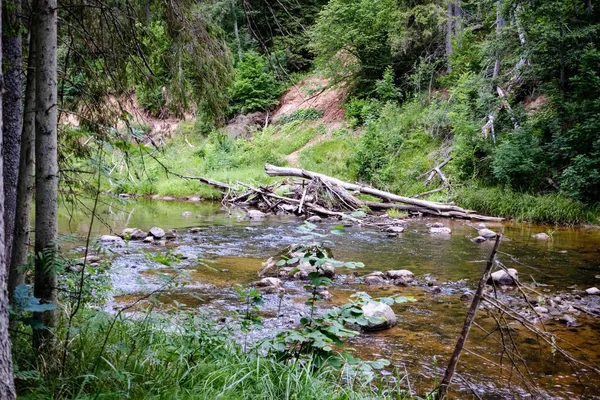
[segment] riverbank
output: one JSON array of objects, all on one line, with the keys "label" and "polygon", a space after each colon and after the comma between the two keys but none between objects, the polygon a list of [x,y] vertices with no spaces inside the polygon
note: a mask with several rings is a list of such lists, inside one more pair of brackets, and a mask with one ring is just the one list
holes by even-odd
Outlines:
[{"label": "riverbank", "polygon": [[[356,155],[362,145],[353,130],[342,127],[331,129],[317,121],[294,121],[283,125],[273,125],[255,132],[250,139],[242,138],[235,139],[221,131],[214,131],[206,137],[195,131],[192,122],[183,123],[173,139],[168,139],[158,152],[137,152],[129,154],[127,164],[113,170],[112,174],[103,181],[102,189],[107,193],[151,197],[169,200],[199,199],[219,200],[223,194],[221,190],[194,179],[182,179],[172,173],[193,177],[203,177],[233,185],[240,181],[256,186],[274,183],[277,179],[264,174],[264,164],[289,165],[291,161],[298,167],[349,181],[356,180]],[[421,198],[434,201],[453,202],[462,207],[475,210],[479,213],[524,222],[566,225],[597,224],[600,216],[600,208],[589,206],[559,194],[528,194],[497,186],[486,186],[479,182],[469,180],[459,185],[455,189],[436,192]],[[436,142],[417,140],[405,157],[402,169],[387,183],[383,182],[377,187],[409,197],[433,189],[415,178],[430,167],[433,161],[422,155],[436,152]],[[452,180],[453,170],[451,165],[447,177]],[[113,157],[124,156],[117,151]]]}]

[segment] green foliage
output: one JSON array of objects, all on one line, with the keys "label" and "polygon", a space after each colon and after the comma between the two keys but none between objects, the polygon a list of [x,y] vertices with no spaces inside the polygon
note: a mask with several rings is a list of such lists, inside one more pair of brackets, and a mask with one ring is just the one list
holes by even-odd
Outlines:
[{"label": "green foliage", "polygon": [[33,313],[55,310],[56,306],[55,304],[41,303],[39,299],[33,296],[28,285],[22,284],[15,288],[13,303],[10,309],[10,316],[12,321],[19,321],[29,326],[33,329],[46,329],[39,319],[33,317]]},{"label": "green foliage", "polygon": [[159,250],[154,254],[147,252],[145,254],[145,258],[149,261],[158,263],[165,266],[169,267],[178,262],[179,262],[178,257],[174,254],[172,250],[167,250],[163,252]]},{"label": "green foliage", "polygon": [[323,115],[325,111],[312,108],[305,108],[301,109],[298,109],[291,113],[282,116],[276,120],[276,124],[285,124],[296,121],[307,121],[316,120],[320,119]]},{"label": "green foliage", "polygon": [[234,79],[229,91],[230,101],[230,114],[246,113],[265,110],[278,103],[278,96],[284,91],[284,86],[276,80],[265,57],[255,52],[252,51],[245,53],[244,57],[236,66]]},{"label": "green foliage", "polygon": [[381,104],[378,100],[365,98],[359,99],[361,98],[351,97],[344,105],[346,112],[346,117],[351,127],[358,127],[363,125],[369,120],[377,118],[381,108]]},{"label": "green foliage", "polygon": [[387,67],[385,71],[382,79],[376,81],[375,86],[375,92],[379,100],[383,102],[396,102],[400,100],[401,96],[401,92],[396,86],[394,80],[394,73],[391,67]]}]

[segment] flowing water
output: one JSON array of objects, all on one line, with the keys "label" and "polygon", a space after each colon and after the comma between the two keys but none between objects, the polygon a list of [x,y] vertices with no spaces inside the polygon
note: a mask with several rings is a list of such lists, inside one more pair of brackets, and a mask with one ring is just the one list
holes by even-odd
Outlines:
[{"label": "flowing water", "polygon": [[[99,208],[100,218],[93,224],[92,237],[120,232],[124,227],[178,229],[178,239],[163,246],[130,241],[126,247],[115,252],[112,269],[115,296],[111,306],[117,308],[163,286],[155,271],[170,277],[184,271],[185,286],[165,290],[158,297],[166,305],[175,304],[179,307],[211,309],[225,314],[240,305],[233,288],[235,284],[246,285],[257,279],[257,271],[263,261],[291,244],[300,242],[302,234],[295,231],[302,221],[290,216],[273,216],[261,221],[248,221],[242,209],[225,210],[217,203],[192,203],[139,200],[123,202],[103,199]],[[493,331],[495,320],[483,310],[475,320],[480,327],[473,328],[459,364],[453,387],[457,398],[473,398],[473,392],[484,399],[525,398],[600,398],[600,378],[592,371],[572,366],[532,334],[515,323],[508,332]],[[417,302],[393,306],[400,320],[396,327],[375,333],[362,334],[350,343],[364,359],[386,357],[403,373],[405,386],[423,394],[432,388],[447,362],[464,319],[468,304],[460,300],[462,289],[434,294],[422,287],[379,287],[340,283],[331,289],[334,296],[324,307],[343,304],[354,291],[366,291],[375,297],[396,294],[414,296]],[[359,276],[376,270],[409,269],[418,277],[429,273],[439,282],[468,280],[466,285],[472,290],[482,273],[493,243],[476,244],[468,240],[476,235],[476,230],[465,220],[441,220],[454,231],[450,236],[429,235],[426,224],[437,221],[429,219],[410,219],[406,231],[398,237],[391,238],[377,230],[355,226],[347,227],[345,234],[330,237],[335,258],[342,261],[362,261],[366,266],[358,271]],[[568,228],[512,223],[487,225],[497,231],[503,226],[508,240],[502,242],[500,259],[508,266],[519,270],[520,280],[526,283],[537,282],[539,292],[545,296],[568,293],[577,294],[590,286],[600,286],[600,229]],[[576,357],[596,366],[600,366],[600,320],[584,313],[575,312],[576,326],[567,326],[556,318],[549,319],[542,327],[564,340],[562,347],[570,349]],[[306,310],[302,303],[309,296],[298,283],[286,282],[286,296],[266,295],[264,335],[293,325]],[[502,337],[516,344],[541,392],[529,395],[499,343]],[[89,229],[90,218],[85,209],[63,209],[60,216],[60,233],[79,235],[74,244],[80,246]],[[175,266],[166,267],[149,260],[144,254],[165,251],[163,247],[187,255],[189,259]],[[535,240],[532,234],[550,232],[551,240]],[[338,222],[331,221],[318,225],[325,231]],[[189,227],[202,228],[193,233],[188,232]],[[353,273],[339,269],[338,274]]]}]

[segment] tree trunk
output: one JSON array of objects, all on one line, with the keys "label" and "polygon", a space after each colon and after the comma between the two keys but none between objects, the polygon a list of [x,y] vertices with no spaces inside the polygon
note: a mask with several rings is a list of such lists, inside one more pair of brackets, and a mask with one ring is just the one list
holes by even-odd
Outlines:
[{"label": "tree trunk", "polygon": [[[55,261],[57,250],[58,223],[57,219],[58,209],[58,177],[57,144],[57,0],[37,0],[38,19],[36,25],[36,105],[35,120],[36,128],[35,151],[36,166],[35,187],[35,266],[34,295],[44,303],[56,303],[56,292],[57,280],[55,268]],[[56,325],[56,312],[54,310],[35,314],[37,318],[43,323],[46,329],[34,331],[34,347],[47,354],[52,352],[54,343],[53,329]]]},{"label": "tree trunk", "polygon": [[4,73],[4,89],[2,111],[3,124],[2,131],[3,138],[4,192],[5,207],[4,212],[5,250],[6,266],[10,265],[11,252],[15,222],[15,216],[17,205],[17,187],[19,167],[22,121],[22,77],[21,73],[22,59],[22,49],[20,28],[21,24],[21,0],[12,0],[7,2],[10,6],[4,8],[4,28],[2,36],[2,62]]},{"label": "tree trunk", "polygon": [[[9,297],[12,301],[15,288],[24,282],[24,274],[21,268],[27,261],[30,243],[30,219],[34,181],[34,158],[35,136],[35,32],[30,28],[29,48],[25,96],[25,100],[19,169],[19,177],[17,189],[17,209],[8,285]],[[32,22],[31,27],[36,26]]]},{"label": "tree trunk", "polygon": [[241,43],[239,35],[238,23],[237,18],[236,8],[236,4],[234,1],[232,4],[232,14],[234,26],[234,31],[236,42],[239,60],[241,61],[243,58]]},{"label": "tree trunk", "polygon": [[448,4],[447,9],[446,35],[445,46],[447,61],[447,72],[450,73],[452,69],[450,61],[450,56],[452,53],[452,34],[454,25],[453,20],[454,13],[453,12],[453,4],[449,0]]},{"label": "tree trunk", "polygon": [[[496,4],[496,39],[499,41],[502,29],[505,25],[505,21],[501,13],[502,1],[498,0]],[[496,54],[496,58],[494,66],[493,77],[494,78],[498,77],[500,72],[501,62],[500,52],[497,49]]]},{"label": "tree trunk", "polygon": [[[15,400],[16,396],[13,377],[12,364],[11,345],[8,328],[9,323],[8,312],[9,305],[6,284],[7,272],[5,252],[4,223],[4,191],[0,189],[0,399]],[[0,67],[0,115],[2,115],[2,104],[4,88],[3,70]],[[3,186],[4,173],[2,160],[0,158],[0,188],[4,187]],[[3,3],[0,1],[0,35],[2,32],[2,13]],[[2,59],[2,45],[0,40],[0,66]],[[3,150],[3,141],[0,137],[0,154]],[[0,118],[0,131],[2,127],[2,118]]]}]

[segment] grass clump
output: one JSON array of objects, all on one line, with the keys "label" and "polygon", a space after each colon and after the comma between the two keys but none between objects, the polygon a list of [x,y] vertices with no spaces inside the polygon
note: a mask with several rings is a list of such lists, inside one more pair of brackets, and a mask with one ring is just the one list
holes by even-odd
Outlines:
[{"label": "grass clump", "polygon": [[286,114],[277,119],[276,123],[281,125],[296,121],[312,121],[320,119],[323,115],[325,111],[312,108],[306,108],[304,109],[298,109],[291,113]]},{"label": "grass clump", "polygon": [[476,210],[480,213],[509,218],[522,222],[543,223],[554,223],[571,225],[589,223],[597,223],[600,215],[600,209],[587,206],[579,201],[573,200],[559,194],[535,195],[517,192],[502,187],[483,187],[470,186],[457,189],[456,200],[459,205],[466,208]]}]

